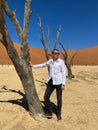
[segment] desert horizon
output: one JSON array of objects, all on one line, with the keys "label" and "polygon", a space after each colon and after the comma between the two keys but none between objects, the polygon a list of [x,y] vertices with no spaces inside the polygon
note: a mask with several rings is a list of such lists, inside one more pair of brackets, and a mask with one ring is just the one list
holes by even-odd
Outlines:
[{"label": "desert horizon", "polygon": [[[73,54],[74,55],[76,52],[76,56],[74,58],[73,65],[98,65],[98,55],[97,57],[98,53],[98,46],[94,46],[92,47],[86,48],[78,50],[68,50],[68,60],[70,60]],[[30,50],[31,61],[34,65],[35,64],[41,63],[46,61],[46,59],[45,54],[43,49],[30,47],[29,46]],[[12,63],[8,55],[4,46],[0,43],[0,63],[1,65],[12,64]],[[14,45],[18,53],[20,52],[20,45],[15,43]],[[63,60],[62,55],[60,55],[60,56]]]}]

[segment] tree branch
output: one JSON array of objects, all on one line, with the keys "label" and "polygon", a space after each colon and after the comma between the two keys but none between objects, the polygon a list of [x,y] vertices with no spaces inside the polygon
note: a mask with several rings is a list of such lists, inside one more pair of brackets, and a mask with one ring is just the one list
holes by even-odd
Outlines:
[{"label": "tree branch", "polygon": [[28,30],[29,26],[30,18],[31,13],[30,8],[32,0],[26,0],[25,8],[24,17],[24,27],[23,34],[25,34],[24,38],[25,37],[27,40],[28,36]]},{"label": "tree branch", "polygon": [[73,60],[76,55],[76,53],[74,53],[71,58],[70,63],[71,66],[73,64]]},{"label": "tree branch", "polygon": [[30,15],[31,11],[30,13],[30,7],[32,0],[26,0],[25,8],[24,19],[24,27],[23,31],[22,28],[20,26],[18,21],[16,17],[15,11],[13,12],[11,12],[6,1],[7,0],[4,0],[3,8],[10,19],[11,19],[12,23],[13,23],[18,35],[21,42],[21,50],[20,54],[21,58],[26,60],[27,62],[27,59],[30,59],[29,51],[28,44],[28,29],[29,23]]},{"label": "tree branch", "polygon": [[41,36],[40,39],[42,43],[45,50],[47,49],[46,44],[44,37],[44,32],[42,26],[41,19],[39,15],[38,17],[39,21],[38,25],[41,32]]},{"label": "tree branch", "polygon": [[7,15],[11,20],[17,32],[17,34],[18,34],[20,39],[21,39],[22,33],[22,28],[20,26],[18,21],[16,17],[16,13],[15,12],[17,11],[11,12],[9,8],[6,0],[3,0],[3,8]]},{"label": "tree branch", "polygon": [[61,25],[60,25],[57,31],[56,40],[54,44],[54,49],[56,49],[56,46],[61,32]]},{"label": "tree branch", "polygon": [[50,50],[52,51],[52,49],[50,41],[50,31],[49,26],[47,26],[48,30],[48,42]]},{"label": "tree branch", "polygon": [[46,57],[47,60],[49,60],[48,50],[46,46],[46,43],[44,37],[44,32],[42,26],[41,19],[39,15],[38,17],[39,21],[38,25],[40,29],[41,33],[41,38],[40,39],[43,45]]},{"label": "tree branch", "polygon": [[64,52],[64,56],[65,55],[64,57],[66,57],[67,60],[68,56],[68,55],[66,50],[61,42],[58,43],[61,45],[61,46]]},{"label": "tree branch", "polygon": [[[30,15],[31,13],[30,8],[32,0],[26,0],[25,6],[24,17],[24,26],[21,40],[21,53],[20,54],[22,59],[26,59],[24,60],[29,61],[30,59],[29,49],[28,44],[28,31],[30,19]],[[24,54],[24,52],[25,52],[25,53]]]},{"label": "tree branch", "polygon": [[3,13],[3,1],[0,1],[0,40],[5,47],[8,53],[8,54],[14,64],[17,60],[17,62],[20,62],[20,59],[16,50],[14,46],[13,42],[12,42],[8,32],[7,29],[4,18]]}]

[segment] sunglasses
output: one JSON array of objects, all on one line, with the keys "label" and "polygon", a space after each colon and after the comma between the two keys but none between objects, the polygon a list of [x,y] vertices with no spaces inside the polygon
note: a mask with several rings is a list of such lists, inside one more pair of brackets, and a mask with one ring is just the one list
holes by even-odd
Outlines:
[{"label": "sunglasses", "polygon": [[52,54],[59,54],[59,52],[52,52]]}]

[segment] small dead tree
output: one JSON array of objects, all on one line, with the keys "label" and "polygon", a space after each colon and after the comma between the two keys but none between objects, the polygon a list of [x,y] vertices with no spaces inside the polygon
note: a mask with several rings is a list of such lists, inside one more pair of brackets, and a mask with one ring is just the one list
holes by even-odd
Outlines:
[{"label": "small dead tree", "polygon": [[[74,78],[74,75],[72,73],[71,67],[73,63],[73,60],[76,54],[76,53],[72,56],[70,62],[68,62],[68,56],[67,52],[64,47],[62,43],[60,43],[60,44],[64,51],[64,53],[62,53],[66,66],[68,70],[68,78],[71,78],[69,79]],[[51,54],[48,53],[47,45],[44,37],[44,31],[42,25],[41,19],[39,15],[38,17],[39,21],[38,25],[40,29],[41,33],[41,38],[39,35],[39,37],[41,41],[45,51],[45,55],[47,60],[48,61],[51,55]],[[56,38],[56,39],[54,43],[54,45],[53,49],[57,49],[56,48],[58,41],[61,31],[61,27],[60,25],[57,31]],[[51,53],[52,52],[52,48],[50,42],[50,31],[48,26],[48,42],[50,49]],[[48,71],[49,73],[49,69],[48,67]]]},{"label": "small dead tree", "polygon": [[71,67],[73,63],[74,58],[76,55],[76,53],[72,55],[72,56],[69,62],[68,61],[68,55],[67,51],[64,47],[62,43],[60,41],[59,45],[60,44],[64,52],[62,52],[62,53],[65,63],[66,66],[68,71],[68,78],[70,79],[74,78],[74,75],[72,73]]},{"label": "small dead tree", "polygon": [[[11,12],[9,8],[6,0],[0,0],[0,40],[5,47],[8,54],[13,64],[20,79],[22,83],[26,96],[27,101],[28,103],[29,109],[29,113],[30,111],[31,115],[35,117],[40,114],[43,114],[43,111],[42,106],[36,91],[35,87],[34,80],[31,67],[29,66],[28,62],[30,61],[30,57],[28,43],[28,29],[30,17],[31,11],[30,12],[30,7],[32,0],[26,0],[25,6],[24,17],[24,26],[23,30],[20,26],[15,14],[15,10],[14,12]],[[5,12],[12,22],[13,23],[18,35],[21,42],[21,47],[20,45],[21,51],[20,49],[20,54],[18,54],[10,37],[7,29],[4,17],[3,11],[5,11]]]},{"label": "small dead tree", "polygon": [[[41,37],[40,35],[39,38],[41,41],[44,48],[45,54],[47,61],[48,61],[51,55],[50,53],[49,55],[49,51],[45,40],[43,26],[42,28],[42,24],[40,16],[38,16],[39,21],[38,25],[41,33]],[[56,44],[57,46],[58,41],[61,31],[61,27],[60,25],[57,31],[56,38],[56,39],[54,43],[54,47],[52,49],[50,41],[50,31],[48,26],[48,44],[50,48],[50,51],[51,53],[53,49],[55,49],[56,49]]]}]

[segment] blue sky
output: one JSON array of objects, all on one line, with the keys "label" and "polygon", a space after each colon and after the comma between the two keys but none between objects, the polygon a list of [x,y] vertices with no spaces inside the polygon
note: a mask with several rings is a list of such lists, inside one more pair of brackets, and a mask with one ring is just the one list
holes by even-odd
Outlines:
[{"label": "blue sky", "polygon": [[[61,25],[62,29],[61,28],[61,33],[59,39],[59,41],[63,44],[65,48],[74,49],[81,49],[90,47],[94,46],[98,46],[98,0],[32,0],[32,4],[31,7],[32,13],[30,18],[29,31],[29,36],[28,41],[30,46],[37,48],[43,48],[42,44],[38,36],[39,34],[40,36],[40,31],[38,25],[38,19],[37,15],[40,15],[42,22],[43,27],[45,34],[45,39],[47,43],[47,26],[49,26],[50,30],[50,41],[52,45],[54,44],[56,37],[56,33],[59,26]],[[23,26],[24,5],[25,1],[25,0],[7,0],[10,8],[13,12],[16,8],[17,10],[16,14],[21,26]],[[10,35],[12,40],[17,43],[20,43],[19,39],[15,30],[9,19],[6,17],[5,16]],[[60,46],[58,42],[57,48],[60,49]],[[48,42],[47,45],[48,47]]]}]

